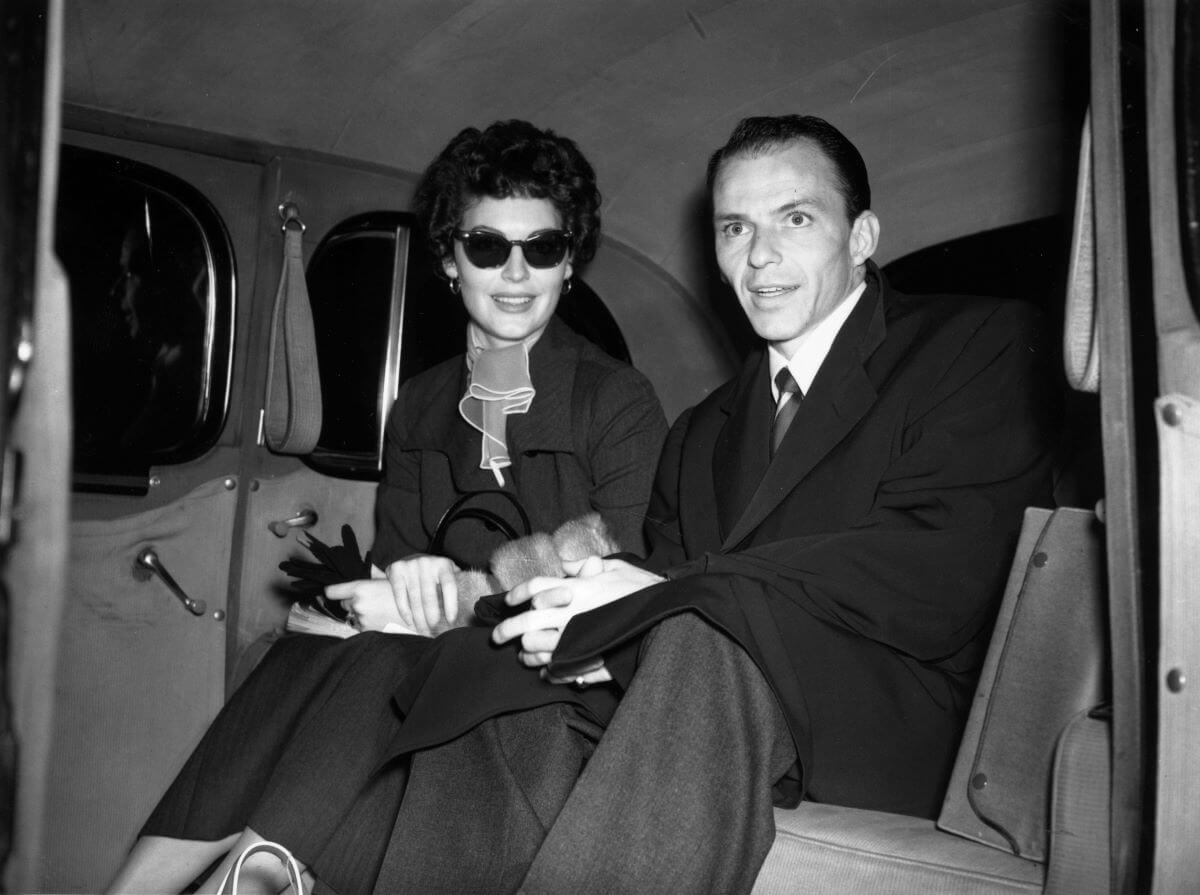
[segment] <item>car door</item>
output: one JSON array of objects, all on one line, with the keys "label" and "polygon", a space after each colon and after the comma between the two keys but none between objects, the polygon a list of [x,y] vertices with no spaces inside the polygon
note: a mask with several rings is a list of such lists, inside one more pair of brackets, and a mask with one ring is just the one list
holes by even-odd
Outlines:
[{"label": "car door", "polygon": [[66,552],[69,407],[61,387],[66,363],[67,282],[53,255],[52,230],[59,114],[62,3],[26,2],[5,6],[6,50],[0,63],[0,107],[5,138],[0,149],[0,383],[0,533],[0,632],[4,661],[0,669],[0,847],[6,891],[33,891],[44,834],[44,794],[53,773],[48,758],[53,715],[55,662],[64,593],[62,573]]},{"label": "car door", "polygon": [[[297,215],[306,259],[333,225],[373,208],[406,206],[411,185],[404,175],[230,143],[202,135],[170,133],[100,117],[75,116],[76,127],[64,133],[63,198],[59,205],[58,243],[72,282],[75,446],[67,587],[44,827],[47,831],[37,886],[48,891],[95,891],[105,884],[156,801],[220,707],[251,645],[282,630],[289,603],[279,561],[303,551],[297,537],[304,530],[330,540],[348,523],[368,546],[379,445],[367,444],[363,470],[346,469],[346,451],[280,452],[264,444],[263,421],[272,329],[285,237],[278,209],[288,203]],[[383,389],[384,367],[368,363],[377,434],[398,374],[398,336],[391,336],[389,318],[402,296],[391,291],[405,280],[403,265],[395,276],[389,268],[384,300],[371,296],[371,312],[383,315],[374,339],[391,358],[391,390]],[[334,298],[349,310],[359,290],[349,282]],[[314,366],[317,355],[307,349],[286,362]],[[183,374],[168,363],[173,356],[199,364]],[[338,442],[340,422],[334,413],[328,438]],[[407,247],[407,228],[391,244]],[[329,378],[334,385],[346,371],[333,368]]]},{"label": "car door", "polygon": [[234,344],[246,312],[236,310],[255,274],[260,166],[71,129],[63,134],[55,244],[71,285],[72,489],[65,601],[60,638],[39,890],[96,891],[104,885],[165,783],[223,702],[228,588],[238,497],[238,427],[230,423],[236,388]]}]

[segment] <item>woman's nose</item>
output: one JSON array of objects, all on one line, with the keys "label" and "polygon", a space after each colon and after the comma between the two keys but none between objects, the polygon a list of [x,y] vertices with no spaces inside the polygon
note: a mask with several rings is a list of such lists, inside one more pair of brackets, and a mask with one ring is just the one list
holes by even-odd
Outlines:
[{"label": "woman's nose", "polygon": [[518,282],[529,278],[529,269],[524,257],[522,249],[518,246],[512,246],[509,255],[503,269],[502,274],[507,281]]}]

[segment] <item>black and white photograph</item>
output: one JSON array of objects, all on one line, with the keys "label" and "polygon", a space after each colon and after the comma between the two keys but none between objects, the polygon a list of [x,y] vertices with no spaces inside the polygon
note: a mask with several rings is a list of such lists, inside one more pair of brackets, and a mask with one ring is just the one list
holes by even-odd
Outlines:
[{"label": "black and white photograph", "polygon": [[1200,0],[0,0],[0,893],[395,895],[1168,895],[1200,891]]}]

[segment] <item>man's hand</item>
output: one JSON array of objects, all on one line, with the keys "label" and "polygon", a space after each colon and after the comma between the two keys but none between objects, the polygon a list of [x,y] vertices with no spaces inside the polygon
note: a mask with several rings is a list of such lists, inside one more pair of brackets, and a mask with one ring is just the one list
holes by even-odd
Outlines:
[{"label": "man's hand", "polygon": [[[530,667],[542,667],[549,662],[567,622],[576,615],[617,600],[660,581],[660,577],[621,560],[606,560],[593,556],[577,563],[564,564],[564,569],[576,577],[566,578],[537,577],[519,585],[505,596],[509,606],[529,602],[531,608],[498,624],[493,630],[492,637],[494,643],[501,644],[520,638],[520,662]],[[581,676],[579,682],[588,683],[611,679],[606,669],[601,668]],[[567,681],[551,680],[556,683]]]},{"label": "man's hand", "polygon": [[388,623],[397,623],[426,636],[432,636],[433,628],[444,620],[451,623],[456,620],[458,612],[457,589],[454,574],[459,569],[451,560],[438,556],[418,555],[389,564],[386,573],[373,566],[371,578],[326,587],[326,598],[343,601],[362,630],[382,630]]}]

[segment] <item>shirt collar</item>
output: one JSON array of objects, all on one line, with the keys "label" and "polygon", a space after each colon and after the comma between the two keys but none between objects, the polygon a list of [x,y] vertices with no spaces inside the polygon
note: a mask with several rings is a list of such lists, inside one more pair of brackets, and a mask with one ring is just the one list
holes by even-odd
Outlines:
[{"label": "shirt collar", "polygon": [[778,404],[779,396],[775,378],[781,368],[788,367],[802,392],[806,394],[809,390],[838,333],[865,291],[866,283],[865,279],[840,302],[838,306],[810,331],[802,336],[798,347],[789,362],[774,346],[769,346],[768,355],[771,393],[774,402]]}]

